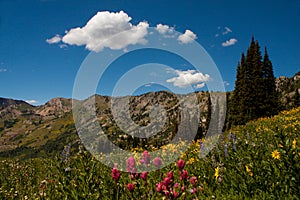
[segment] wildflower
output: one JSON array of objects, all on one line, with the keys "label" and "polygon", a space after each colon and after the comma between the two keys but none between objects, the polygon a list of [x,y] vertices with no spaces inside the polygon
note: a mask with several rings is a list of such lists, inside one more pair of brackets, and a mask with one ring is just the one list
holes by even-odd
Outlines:
[{"label": "wildflower", "polygon": [[135,185],[132,183],[128,183],[126,187],[127,187],[127,189],[131,192],[133,192],[135,188]]},{"label": "wildflower", "polygon": [[197,188],[192,188],[194,189],[190,189],[189,192],[192,194],[196,194],[197,190]]},{"label": "wildflower", "polygon": [[162,164],[162,160],[160,158],[156,157],[157,158],[154,158],[153,164],[156,168],[160,168]]},{"label": "wildflower", "polygon": [[66,169],[65,167],[65,172],[70,172],[72,170],[70,169],[72,168],[68,167]]},{"label": "wildflower", "polygon": [[190,164],[194,163],[195,161],[195,159],[194,158],[190,158],[188,162]]},{"label": "wildflower", "polygon": [[181,189],[181,191],[185,191],[185,186],[182,186]]},{"label": "wildflower", "polygon": [[195,186],[197,182],[197,178],[194,176],[190,178],[190,183],[194,186]]},{"label": "wildflower", "polygon": [[228,146],[226,142],[224,145],[224,151],[225,157],[228,157]]},{"label": "wildflower", "polygon": [[278,159],[279,160],[280,159],[280,155],[279,151],[275,150],[272,152],[272,156],[274,159]]},{"label": "wildflower", "polygon": [[61,161],[65,163],[69,163],[70,159],[71,144],[70,142],[68,146],[64,146],[64,148],[61,154]]},{"label": "wildflower", "polygon": [[179,183],[177,181],[174,185],[174,188],[178,188],[179,187]]},{"label": "wildflower", "polygon": [[184,168],[185,164],[184,160],[180,159],[179,161],[178,159],[177,165],[180,171],[181,170]]},{"label": "wildflower", "polygon": [[120,177],[121,174],[120,173],[118,169],[117,168],[113,168],[111,174],[112,178],[116,181],[118,181]]},{"label": "wildflower", "polygon": [[143,156],[141,160],[140,161],[141,164],[145,164],[146,165],[150,164],[150,156],[148,151],[144,151],[143,154]]},{"label": "wildflower", "polygon": [[126,170],[131,173],[136,173],[136,163],[134,158],[133,157],[129,157],[126,162]]},{"label": "wildflower", "polygon": [[141,173],[141,179],[146,180],[147,178],[147,172],[145,171]]},{"label": "wildflower", "polygon": [[188,178],[188,172],[186,170],[182,170],[180,173],[180,180],[187,180]]},{"label": "wildflower", "polygon": [[168,190],[165,190],[164,192],[165,196],[167,196],[168,197],[170,193]]},{"label": "wildflower", "polygon": [[296,138],[294,138],[293,143],[293,147],[295,150],[296,146]]},{"label": "wildflower", "polygon": [[173,173],[174,172],[170,171],[167,173],[167,177],[171,179],[173,179]]},{"label": "wildflower", "polygon": [[179,193],[174,190],[173,192],[173,196],[175,200],[179,195]]},{"label": "wildflower", "polygon": [[167,177],[166,177],[163,182],[163,184],[167,187],[169,187],[173,180],[171,178]]},{"label": "wildflower", "polygon": [[253,176],[253,174],[251,170],[248,165],[245,166],[246,168],[247,173],[251,176]]},{"label": "wildflower", "polygon": [[160,181],[160,183],[157,183],[156,186],[156,191],[160,193],[160,191],[161,193],[163,189],[163,185]]},{"label": "wildflower", "polygon": [[234,133],[232,131],[231,135],[232,141],[233,149],[236,153],[237,150],[236,143],[236,138]]},{"label": "wildflower", "polygon": [[216,177],[216,181],[218,179],[219,175],[219,170],[220,170],[218,166],[216,169],[215,167],[215,172],[214,176]]},{"label": "wildflower", "polygon": [[200,141],[200,151],[203,152],[204,150],[204,146],[202,141]]}]

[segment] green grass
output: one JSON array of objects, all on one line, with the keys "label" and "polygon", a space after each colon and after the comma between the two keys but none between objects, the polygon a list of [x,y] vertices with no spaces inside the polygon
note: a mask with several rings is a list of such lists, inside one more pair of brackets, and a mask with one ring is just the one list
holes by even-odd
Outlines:
[{"label": "green grass", "polygon": [[[111,168],[102,164],[85,151],[78,152],[78,146],[73,146],[70,153],[62,162],[60,158],[60,153],[54,158],[40,158],[21,161],[16,159],[5,159],[0,161],[0,168],[2,172],[0,178],[0,199],[163,199],[171,199],[174,192],[178,194],[177,199],[300,199],[300,178],[299,174],[300,168],[300,107],[289,111],[285,111],[271,118],[263,118],[248,123],[244,126],[235,127],[221,137],[217,146],[203,159],[199,158],[199,141],[191,144],[189,148],[181,157],[185,162],[185,169],[191,177],[196,177],[197,181],[194,185],[189,179],[180,181],[180,171],[175,162],[160,170],[149,172],[146,181],[137,175],[133,178],[129,173],[121,172],[120,180],[116,181],[111,177]],[[172,182],[167,189],[171,194],[167,195],[156,191],[156,184],[163,181],[168,172],[173,172]],[[134,191],[130,192],[126,187],[129,182],[135,185]],[[172,151],[177,151],[177,147],[169,144],[166,148]],[[280,152],[277,156],[272,156],[272,152]],[[195,187],[197,191],[194,195],[191,192]],[[133,151],[137,152],[142,151],[142,147]],[[138,163],[141,158],[137,156],[135,159]],[[139,163],[138,168],[146,167]],[[57,148],[58,152],[62,150],[62,146]],[[235,139],[229,133],[234,132]],[[168,157],[168,155],[161,155],[162,158]],[[210,140],[204,140],[204,144]],[[175,182],[179,184],[177,188]]]}]

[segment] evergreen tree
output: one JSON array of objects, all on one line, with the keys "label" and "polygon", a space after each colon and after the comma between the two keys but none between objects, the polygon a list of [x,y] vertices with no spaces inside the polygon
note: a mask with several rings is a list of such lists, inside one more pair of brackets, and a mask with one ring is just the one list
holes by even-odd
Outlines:
[{"label": "evergreen tree", "polygon": [[245,60],[245,68],[243,72],[245,77],[244,78],[243,91],[244,89],[244,97],[235,97],[239,99],[238,100],[239,104],[243,107],[244,107],[240,114],[243,116],[243,119],[238,121],[238,124],[243,124],[248,121],[252,119],[253,119],[255,107],[255,103],[254,93],[253,89],[255,89],[253,76],[255,76],[255,71],[253,65],[253,61],[258,59],[256,57],[255,59],[257,47],[253,36],[250,45],[250,47],[248,48]]},{"label": "evergreen tree", "polygon": [[252,38],[252,39],[246,55],[242,54],[240,62],[238,64],[234,91],[232,96],[229,100],[227,123],[227,128],[230,128],[231,125],[236,125],[243,124],[250,120],[265,116],[276,114],[278,110],[278,97],[276,91],[275,82],[275,78],[273,72],[273,67],[268,55],[266,48],[264,54],[264,59],[262,60],[259,43]]},{"label": "evergreen tree", "polygon": [[242,53],[241,60],[238,64],[237,69],[235,85],[235,88],[233,93],[233,97],[229,99],[230,103],[228,109],[230,110],[229,113],[230,118],[228,118],[230,124],[239,124],[237,123],[243,120],[243,114],[245,111],[245,96],[244,94],[246,93],[245,86],[245,80],[246,76],[245,71],[245,58],[244,53]]},{"label": "evergreen tree", "polygon": [[276,91],[275,80],[275,76],[274,76],[272,63],[269,58],[266,47],[265,48],[264,52],[263,69],[262,68],[263,76],[263,86],[265,87],[265,91],[263,105],[261,108],[262,111],[262,115],[264,115],[268,116],[276,114],[279,110],[279,99],[278,95]]}]

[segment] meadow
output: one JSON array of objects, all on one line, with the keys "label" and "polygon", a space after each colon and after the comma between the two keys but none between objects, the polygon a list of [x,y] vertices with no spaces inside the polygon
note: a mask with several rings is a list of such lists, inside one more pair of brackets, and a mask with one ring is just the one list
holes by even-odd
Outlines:
[{"label": "meadow", "polygon": [[[23,160],[13,159],[1,159],[0,164],[1,175],[0,180],[0,199],[300,199],[300,122],[300,107],[287,111],[283,111],[278,115],[268,118],[262,118],[249,122],[245,125],[234,127],[219,138],[218,145],[204,158],[200,158],[199,154],[203,149],[204,139],[193,142],[185,152],[173,163],[161,169],[149,172],[136,173],[137,169],[153,166],[159,168],[167,154],[153,158],[149,156],[148,151],[138,148],[131,151],[142,153],[142,157],[135,156],[127,158],[127,172],[121,172],[116,164],[113,168],[105,166],[83,149],[79,150],[75,147],[66,145],[65,149],[54,158],[39,158]],[[178,147],[169,143],[164,148],[176,151]]]}]

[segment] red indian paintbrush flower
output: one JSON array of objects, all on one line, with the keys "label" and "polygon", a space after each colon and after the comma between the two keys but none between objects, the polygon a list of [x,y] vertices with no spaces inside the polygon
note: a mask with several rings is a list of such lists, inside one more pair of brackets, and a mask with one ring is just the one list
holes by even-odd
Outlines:
[{"label": "red indian paintbrush flower", "polygon": [[167,177],[171,179],[173,179],[173,173],[174,172],[170,171],[167,173]]},{"label": "red indian paintbrush flower", "polygon": [[188,178],[188,172],[186,170],[182,170],[180,173],[180,180],[187,180]]},{"label": "red indian paintbrush flower", "polygon": [[131,173],[136,173],[136,169],[137,171],[136,167],[136,163],[134,158],[133,157],[129,157],[126,162],[126,170]]},{"label": "red indian paintbrush flower", "polygon": [[163,183],[159,182],[161,183],[157,183],[156,186],[156,191],[160,193],[163,191]]},{"label": "red indian paintbrush flower", "polygon": [[147,178],[147,172],[145,171],[146,172],[142,172],[141,175],[141,179],[146,180]]},{"label": "red indian paintbrush flower", "polygon": [[128,183],[126,187],[127,187],[127,189],[131,192],[133,192],[135,188],[135,185],[132,183]]},{"label": "red indian paintbrush flower", "polygon": [[195,186],[197,182],[197,178],[194,176],[190,178],[190,183],[194,186]]},{"label": "red indian paintbrush flower", "polygon": [[146,165],[150,164],[150,161],[151,159],[148,151],[144,151],[143,153],[142,160],[141,158],[140,163]]},{"label": "red indian paintbrush flower", "polygon": [[121,174],[120,173],[118,169],[117,168],[113,168],[111,174],[112,178],[116,181],[118,181],[120,177]]},{"label": "red indian paintbrush flower", "polygon": [[156,157],[157,158],[154,158],[153,164],[156,168],[160,168],[162,164],[162,160],[160,158]]},{"label": "red indian paintbrush flower", "polygon": [[181,170],[184,168],[185,164],[184,160],[180,159],[179,161],[178,159],[177,165],[180,171]]}]

